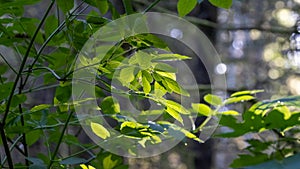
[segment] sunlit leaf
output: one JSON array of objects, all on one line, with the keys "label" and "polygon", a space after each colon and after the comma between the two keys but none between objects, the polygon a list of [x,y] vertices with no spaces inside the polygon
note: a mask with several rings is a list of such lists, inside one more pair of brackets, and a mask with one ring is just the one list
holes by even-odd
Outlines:
[{"label": "sunlit leaf", "polygon": [[142,70],[142,76],[146,78],[149,83],[152,83],[153,82],[153,78],[149,72],[144,70]]},{"label": "sunlit leaf", "polygon": [[133,128],[137,128],[142,126],[142,125],[136,122],[126,121],[122,123],[120,129],[121,130],[126,127]]},{"label": "sunlit leaf", "polygon": [[181,113],[179,113],[173,109],[169,107],[167,107],[166,112],[170,115],[175,119],[181,123],[182,124],[183,124],[183,120],[180,114]]},{"label": "sunlit leaf", "polygon": [[190,112],[188,110],[178,103],[171,100],[166,100],[165,103],[166,106],[169,107],[178,112],[181,114],[185,114],[186,115],[190,114]]},{"label": "sunlit leaf", "polygon": [[[176,74],[174,73],[166,72],[156,71],[155,74],[157,75],[158,74],[160,76],[166,77],[176,81]],[[156,78],[155,76],[154,78]],[[160,81],[159,79],[158,81]]]},{"label": "sunlit leaf", "polygon": [[208,103],[212,105],[217,106],[222,104],[222,99],[218,96],[210,94],[208,94],[204,96],[204,100]]},{"label": "sunlit leaf", "polygon": [[250,95],[240,95],[242,96],[231,97],[225,100],[224,102],[225,104],[229,104],[241,102],[247,101],[255,99],[255,97]]},{"label": "sunlit leaf", "polygon": [[249,90],[247,91],[239,91],[232,94],[231,95],[230,97],[235,97],[243,95],[252,95],[258,93],[264,92],[264,90]]},{"label": "sunlit leaf", "polygon": [[118,163],[118,160],[112,160],[112,155],[111,154],[109,155],[103,159],[103,169],[111,169],[115,168]]},{"label": "sunlit leaf", "polygon": [[121,69],[120,73],[120,77],[119,77],[121,82],[124,83],[129,83],[133,81],[135,77],[134,70],[135,72],[135,67],[131,66],[133,67],[126,67],[122,69]]},{"label": "sunlit leaf", "polygon": [[151,90],[151,86],[149,82],[146,77],[143,76],[142,78],[143,92],[144,90],[145,94],[149,94]]},{"label": "sunlit leaf", "polygon": [[135,54],[137,61],[137,62],[142,69],[145,70],[143,69],[147,69],[151,66],[151,62],[152,56],[149,54],[148,53],[139,51],[140,52],[135,53]]},{"label": "sunlit leaf", "polygon": [[109,132],[105,127],[100,124],[92,122],[91,123],[91,128],[94,133],[98,136],[103,139],[105,139],[109,137],[110,137],[110,133]]},{"label": "sunlit leaf", "polygon": [[192,103],[192,106],[193,110],[197,112],[202,115],[207,116],[211,116],[213,111],[212,111],[210,107],[204,104],[198,103]]},{"label": "sunlit leaf", "polygon": [[189,96],[189,93],[185,90],[181,88],[177,82],[169,78],[165,77],[164,79],[167,84],[168,89],[169,88],[174,92],[178,94],[180,94],[184,96]]},{"label": "sunlit leaf", "polygon": [[239,112],[232,110],[227,110],[229,111],[220,112],[220,114],[225,115],[230,115],[234,116],[239,115]]},{"label": "sunlit leaf", "polygon": [[288,107],[286,106],[279,106],[274,109],[277,110],[284,114],[284,120],[285,120],[289,119],[292,115],[292,114]]},{"label": "sunlit leaf", "polygon": [[84,164],[80,164],[80,167],[83,169],[96,169],[96,168],[90,165],[88,165],[88,166]]},{"label": "sunlit leaf", "polygon": [[181,54],[176,54],[170,53],[172,54],[167,53],[169,54],[158,54],[154,55],[154,59],[153,57],[152,61],[174,61],[179,60],[192,59],[188,56],[180,55]]}]

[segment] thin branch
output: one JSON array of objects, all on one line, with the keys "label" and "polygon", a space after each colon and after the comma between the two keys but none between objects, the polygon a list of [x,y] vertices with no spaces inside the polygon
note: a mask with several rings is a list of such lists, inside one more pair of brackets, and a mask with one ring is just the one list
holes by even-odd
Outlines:
[{"label": "thin branch", "polygon": [[146,8],[143,12],[144,13],[148,12],[149,11],[161,1],[162,0],[157,0],[155,1]]},{"label": "thin branch", "polygon": [[17,72],[9,63],[0,51],[0,55],[1,57],[4,61],[15,74],[17,74]]},{"label": "thin branch", "polygon": [[50,163],[48,167],[48,169],[50,169],[52,166],[55,158],[58,152],[60,146],[62,142],[62,140],[64,136],[64,134],[66,130],[71,118],[73,114],[73,112],[72,110],[69,114],[69,115],[66,122],[65,123],[65,124],[62,131],[61,130],[61,134],[60,136],[56,147],[53,154],[52,155]]}]

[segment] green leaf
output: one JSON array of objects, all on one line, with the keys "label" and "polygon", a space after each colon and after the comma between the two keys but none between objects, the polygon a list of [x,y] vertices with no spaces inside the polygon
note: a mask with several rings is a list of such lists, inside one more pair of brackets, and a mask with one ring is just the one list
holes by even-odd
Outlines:
[{"label": "green leaf", "polygon": [[2,84],[0,86],[0,101],[8,97],[12,88],[13,84],[13,82],[10,82]]},{"label": "green leaf", "polygon": [[110,155],[104,158],[103,161],[103,169],[114,169],[118,163],[118,160],[114,160],[113,162],[112,157],[112,156],[110,153]]},{"label": "green leaf", "polygon": [[32,163],[34,164],[31,164],[29,168],[32,169],[46,169],[46,165],[43,160],[42,160],[39,158],[30,157],[26,157],[26,159]]},{"label": "green leaf", "polygon": [[72,90],[71,85],[65,85],[61,84],[60,86],[56,88],[55,97],[56,99],[62,103],[64,103],[68,102],[71,96],[71,94]]},{"label": "green leaf", "polygon": [[14,95],[12,99],[11,105],[9,106],[14,107],[15,107],[22,103],[24,103],[27,99],[26,95],[22,94],[17,94],[19,95]]},{"label": "green leaf", "polygon": [[102,25],[109,22],[108,19],[107,19],[98,15],[100,14],[95,11],[93,9],[88,15],[86,20],[87,20],[88,23],[99,25]]},{"label": "green leaf", "polygon": [[30,111],[32,112],[36,112],[42,110],[47,109],[51,107],[51,105],[47,104],[42,104],[35,106],[33,108],[32,107]]},{"label": "green leaf", "polygon": [[284,114],[284,120],[288,120],[292,115],[292,114],[288,107],[286,106],[279,106],[274,109],[277,110]]},{"label": "green leaf", "polygon": [[245,167],[245,169],[295,169],[299,168],[300,164],[300,154],[297,154],[286,158],[281,161],[276,160],[268,161],[258,164],[253,166]]},{"label": "green leaf", "polygon": [[213,111],[212,111],[210,107],[204,104],[198,103],[192,103],[192,106],[193,110],[197,112],[202,115],[207,116],[211,116]]},{"label": "green leaf", "polygon": [[58,20],[56,16],[52,15],[46,18],[48,19],[45,20],[45,24],[44,28],[45,34],[47,38],[49,37],[52,32],[53,34],[53,32],[58,26]]},{"label": "green leaf", "polygon": [[168,89],[169,88],[174,92],[178,94],[180,94],[184,96],[190,96],[190,94],[185,90],[181,88],[177,82],[167,77],[162,78],[164,79],[167,84]]},{"label": "green leaf", "polygon": [[184,16],[191,12],[195,7],[197,3],[197,0],[179,0],[177,4],[177,8],[179,16],[183,17]]},{"label": "green leaf", "polygon": [[222,99],[218,96],[210,94],[208,94],[204,96],[204,100],[208,103],[214,106],[217,106],[222,105]]},{"label": "green leaf", "polygon": [[235,97],[243,95],[252,95],[258,93],[264,92],[264,90],[249,90],[247,91],[239,91],[232,94],[231,95],[230,97]]},{"label": "green leaf", "polygon": [[91,128],[94,133],[98,136],[103,139],[105,139],[109,137],[110,137],[110,133],[109,132],[105,127],[100,124],[92,122],[91,123]]},{"label": "green leaf", "polygon": [[175,119],[181,123],[183,126],[183,120],[181,116],[178,112],[173,109],[169,107],[167,107],[166,112],[170,115]]},{"label": "green leaf", "polygon": [[2,75],[8,70],[8,66],[6,65],[2,65],[1,63],[0,68],[0,75]]},{"label": "green leaf", "polygon": [[[175,73],[167,72],[155,71],[154,75],[153,73],[155,79],[157,80],[158,81],[160,81],[163,79],[161,78],[165,77],[169,78],[176,81],[176,74]],[[158,75],[159,77],[156,76]],[[157,79],[155,78],[158,78],[158,80]],[[160,77],[162,76],[163,76],[163,77]],[[159,79],[160,78],[160,80]]]},{"label": "green leaf", "polygon": [[167,93],[166,89],[157,82],[155,82],[154,85],[154,93],[157,98],[161,98],[163,96]]},{"label": "green leaf", "polygon": [[96,0],[96,3],[98,8],[102,14],[106,14],[107,13],[109,8],[109,4],[107,0]]},{"label": "green leaf", "polygon": [[260,153],[258,154],[258,153],[254,155],[256,156],[248,155],[239,155],[239,158],[235,159],[231,165],[230,166],[230,167],[235,168],[241,168],[247,166],[258,164],[266,161],[269,159],[267,154]]},{"label": "green leaf", "polygon": [[199,143],[203,143],[203,141],[199,139],[196,135],[184,129],[181,129],[181,133],[182,131],[188,139],[189,138],[199,142]]},{"label": "green leaf", "polygon": [[121,130],[126,127],[133,128],[137,128],[142,126],[142,125],[136,122],[126,121],[122,123],[120,127],[120,131]]},{"label": "green leaf", "polygon": [[143,90],[145,94],[149,94],[151,90],[151,86],[149,82],[146,77],[143,76],[142,79]]},{"label": "green leaf", "polygon": [[255,97],[250,95],[241,95],[243,96],[231,97],[229,98],[224,101],[225,104],[229,104],[241,102],[247,101],[255,99]]},{"label": "green leaf", "polygon": [[176,73],[177,71],[177,69],[173,67],[168,64],[162,63],[157,63],[154,68],[154,70],[166,72]]},{"label": "green leaf", "polygon": [[167,53],[169,54],[155,54],[153,59],[151,60],[154,61],[174,61],[179,60],[192,59],[188,56],[180,55],[181,54],[176,54],[170,53],[172,54]]},{"label": "green leaf", "polygon": [[190,132],[185,129],[178,126],[177,125],[164,122],[160,122],[160,123],[164,123],[164,124],[169,126],[168,130],[169,134],[173,136],[177,139],[182,140],[183,137],[186,137],[194,140],[200,143],[202,143],[204,142],[197,137],[197,136]]},{"label": "green leaf", "polygon": [[147,80],[150,84],[151,83],[153,82],[153,78],[149,72],[144,70],[142,70],[142,75],[144,78],[145,76]]},{"label": "green leaf", "polygon": [[152,57],[151,55],[145,52],[140,51],[135,54],[135,55],[138,63],[140,67],[144,70],[144,69],[148,69],[151,65],[151,61]]},{"label": "green leaf", "polygon": [[209,0],[209,2],[215,6],[222,8],[229,9],[232,5],[232,0]]},{"label": "green leaf", "polygon": [[100,104],[100,107],[102,111],[102,113],[107,114],[115,114],[120,112],[120,106],[117,100],[112,97],[113,96],[107,96],[109,97],[104,98]]},{"label": "green leaf", "polygon": [[96,168],[90,165],[88,165],[88,166],[84,164],[80,164],[80,167],[83,169],[96,169]]},{"label": "green leaf", "polygon": [[125,84],[132,82],[135,78],[135,73],[134,75],[135,67],[131,66],[130,67],[126,67],[122,69],[121,68],[120,74],[120,78],[119,76],[121,83],[122,81],[123,85],[127,85]]},{"label": "green leaf", "polygon": [[181,105],[178,103],[171,100],[166,100],[165,102],[165,106],[169,107],[173,109],[181,114],[189,115],[191,113]]},{"label": "green leaf", "polygon": [[122,0],[123,2],[124,7],[127,15],[133,14],[134,12],[132,2],[132,0]]},{"label": "green leaf", "polygon": [[42,131],[40,130],[33,130],[33,131],[26,133],[26,142],[28,146],[30,146],[37,142],[40,138],[42,135]]},{"label": "green leaf", "polygon": [[227,110],[229,111],[220,112],[220,114],[225,115],[230,115],[234,116],[239,115],[239,112],[232,110]]},{"label": "green leaf", "polygon": [[64,13],[68,13],[74,6],[74,0],[58,0],[56,1],[59,7]]}]

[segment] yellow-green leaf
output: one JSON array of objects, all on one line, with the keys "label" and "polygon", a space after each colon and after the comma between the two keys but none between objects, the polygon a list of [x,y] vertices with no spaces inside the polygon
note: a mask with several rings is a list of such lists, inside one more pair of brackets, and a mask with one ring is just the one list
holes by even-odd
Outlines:
[{"label": "yellow-green leaf", "polygon": [[212,105],[217,106],[222,104],[222,99],[218,96],[210,94],[208,94],[204,96],[204,100],[208,103]]},{"label": "yellow-green leaf", "polygon": [[184,114],[187,115],[191,113],[181,105],[178,103],[171,100],[166,100],[165,102],[165,106],[169,107],[173,109],[181,114]]},{"label": "yellow-green leaf", "polygon": [[94,167],[89,165],[87,166],[84,164],[80,164],[80,167],[83,169],[97,169],[95,168]]},{"label": "yellow-green leaf", "polygon": [[234,116],[239,115],[239,112],[232,110],[227,110],[229,111],[220,112],[220,114],[225,115],[230,115]]},{"label": "yellow-green leaf", "polygon": [[192,103],[192,106],[193,110],[197,112],[202,115],[207,116],[211,116],[212,112],[213,112],[210,107],[204,104],[198,103]]},{"label": "yellow-green leaf", "polygon": [[244,95],[236,97],[231,97],[225,100],[224,103],[226,104],[230,104],[234,103],[247,101],[255,99],[255,97],[250,95]]},{"label": "yellow-green leaf", "polygon": [[128,67],[121,69],[120,73],[120,77],[119,77],[121,82],[124,83],[129,83],[133,81],[135,77],[134,70],[135,72],[135,67],[131,66],[133,67]]},{"label": "yellow-green leaf", "polygon": [[118,163],[118,160],[114,160],[114,161],[111,159],[112,157],[111,153],[110,155],[104,158],[103,161],[103,168],[106,169],[111,169],[115,168]]},{"label": "yellow-green leaf", "polygon": [[170,115],[175,119],[181,123],[182,124],[183,124],[183,120],[181,116],[178,112],[173,109],[169,107],[167,107],[166,112]]},{"label": "yellow-green leaf", "polygon": [[110,137],[110,133],[109,132],[105,127],[100,124],[92,122],[91,123],[91,128],[94,133],[98,136],[103,139],[107,139],[105,138]]},{"label": "yellow-green leaf", "polygon": [[186,96],[190,96],[188,92],[180,87],[178,83],[175,81],[169,78],[165,77],[164,79],[166,82],[168,87],[174,92],[181,95]]},{"label": "yellow-green leaf", "polygon": [[264,92],[264,90],[248,90],[246,91],[239,91],[232,94],[231,95],[230,97],[235,97],[243,95],[252,95],[258,93]]},{"label": "yellow-green leaf", "polygon": [[143,76],[142,79],[143,90],[145,94],[149,94],[151,90],[151,86],[149,82],[145,76]]},{"label": "yellow-green leaf", "polygon": [[128,121],[126,121],[122,123],[120,127],[120,131],[121,130],[126,127],[133,128],[137,128],[142,126],[140,123]]}]

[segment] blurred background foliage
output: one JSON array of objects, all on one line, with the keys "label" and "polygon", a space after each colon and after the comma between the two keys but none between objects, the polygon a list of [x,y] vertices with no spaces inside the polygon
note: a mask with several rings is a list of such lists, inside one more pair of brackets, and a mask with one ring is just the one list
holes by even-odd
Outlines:
[{"label": "blurred background foliage", "polygon": [[[300,95],[300,79],[299,75],[300,69],[300,56],[296,54],[292,58],[288,56],[289,51],[296,49],[292,43],[300,44],[300,38],[291,35],[297,32],[295,26],[299,17],[300,0],[243,0],[234,0],[230,9],[217,8],[205,0],[196,5],[195,9],[184,18],[198,26],[211,40],[219,53],[223,63],[218,65],[215,69],[216,74],[226,74],[228,92],[228,97],[231,93],[242,90],[262,89],[266,92],[256,94],[258,100],[269,99],[276,99],[288,96]],[[183,169],[213,168],[218,169],[227,169],[232,161],[237,158],[237,154],[244,151],[250,144],[244,140],[263,137],[270,140],[279,137],[271,132],[244,135],[233,139],[223,138],[215,138],[204,144],[200,145],[188,141],[179,145],[175,148],[162,155],[144,159],[122,159],[107,153],[98,155],[94,163],[101,167],[104,159],[111,162],[117,161],[118,165],[123,160],[128,164],[129,168],[153,169],[158,168]],[[42,53],[48,63],[56,62],[60,64],[50,64],[50,68],[55,69],[57,77],[53,78],[53,72],[49,72],[44,81],[29,78],[29,83],[33,86],[37,84],[53,82],[57,80],[65,80],[72,66],[67,59],[74,57],[86,40],[95,31],[86,28],[85,19],[89,13],[87,21],[93,24],[94,29],[106,23],[112,18],[125,13],[129,14],[134,11],[141,12],[155,2],[154,0],[124,0],[132,5],[125,7],[122,1],[110,0],[115,8],[108,9],[82,6],[80,1],[74,2],[83,12],[73,20],[71,14],[69,20],[62,25],[69,31],[60,31]],[[33,5],[37,1],[22,1],[16,3],[26,3],[25,8],[19,7],[13,8],[0,4],[2,24],[0,28],[1,32],[10,32],[5,26],[9,27],[12,18],[2,14],[8,11],[16,16],[23,12],[25,17],[30,18],[21,20],[22,25],[14,28],[20,33],[3,35],[0,40],[1,44],[13,47],[15,42],[21,42],[17,48],[17,54],[8,48],[1,46],[0,51],[10,58],[2,56],[0,73],[5,71],[2,65],[7,61],[12,65],[11,69],[16,71],[20,63],[20,55],[26,54],[26,48],[30,41],[28,37],[33,37],[32,32],[49,5],[49,1],[45,0]],[[51,35],[65,18],[64,13],[73,7],[61,0],[56,2],[62,7],[58,13],[55,8],[51,9],[51,16],[45,21],[44,32],[37,35],[35,45],[40,48],[43,41]],[[60,96],[59,91],[50,87],[46,90],[42,87],[38,88],[25,88],[29,93],[32,89],[37,91],[28,96],[26,106],[30,107],[37,104],[51,104],[54,96]],[[164,12],[177,15],[177,1],[162,1],[153,6],[150,11]],[[35,143],[39,136],[46,133],[34,132],[30,135],[36,153],[45,151],[43,140]],[[247,109],[249,105],[242,104],[228,107],[230,109],[234,108],[242,112]],[[197,88],[205,93],[210,91],[206,81]],[[104,15],[107,20],[92,17],[107,10],[111,10]],[[72,46],[72,50],[67,50],[63,44],[65,41],[64,36],[68,37],[67,41]],[[71,152],[66,141],[61,153]],[[71,136],[75,130],[70,130],[66,137],[70,140],[77,140]],[[39,167],[40,160],[35,159],[27,159]],[[68,96],[62,95],[58,101],[68,100]],[[218,132],[228,132],[228,127],[220,128]],[[14,73],[4,75],[9,79],[14,77]],[[52,141],[57,141],[58,135],[51,136]],[[33,49],[28,55],[40,53]],[[19,100],[20,104],[25,99],[20,96]],[[67,85],[61,90],[70,90]],[[46,159],[42,155],[38,155],[40,159]],[[59,107],[63,113],[65,107]],[[53,55],[47,57],[48,52]],[[32,57],[28,61],[35,61]],[[59,49],[54,47],[61,45]],[[54,57],[62,55],[66,57]],[[59,84],[53,84],[55,88]],[[255,140],[251,144],[256,145]],[[96,147],[92,149],[99,151]],[[79,34],[78,30],[83,30]]]}]

